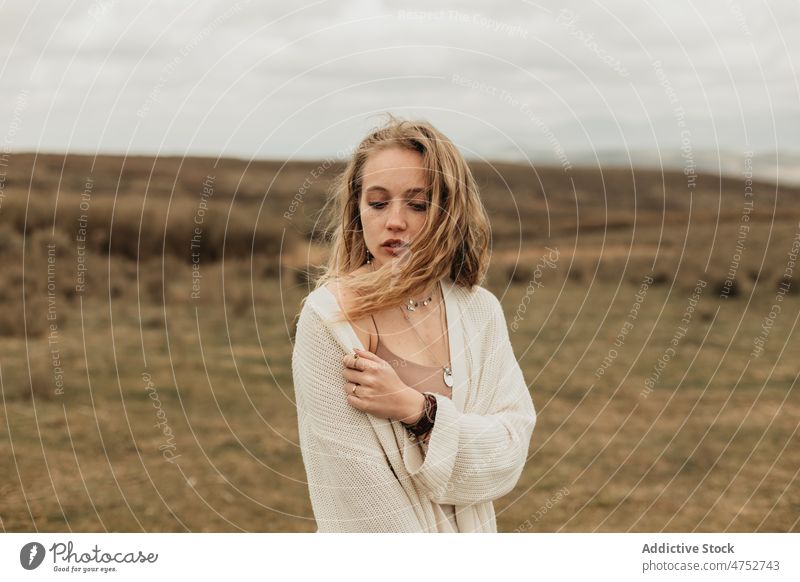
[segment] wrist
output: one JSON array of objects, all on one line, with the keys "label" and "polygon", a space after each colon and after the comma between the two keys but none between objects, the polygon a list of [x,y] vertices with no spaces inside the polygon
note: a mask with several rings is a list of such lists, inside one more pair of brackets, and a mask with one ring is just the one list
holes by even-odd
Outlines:
[{"label": "wrist", "polygon": [[403,423],[405,427],[411,434],[411,440],[416,440],[422,437],[432,429],[434,424],[436,415],[437,401],[435,395],[430,392],[423,393],[423,412],[419,419],[412,424]]},{"label": "wrist", "polygon": [[410,425],[416,424],[422,417],[425,411],[425,403],[426,399],[424,395],[416,390],[409,388],[410,394],[409,402],[400,420],[404,423]]}]

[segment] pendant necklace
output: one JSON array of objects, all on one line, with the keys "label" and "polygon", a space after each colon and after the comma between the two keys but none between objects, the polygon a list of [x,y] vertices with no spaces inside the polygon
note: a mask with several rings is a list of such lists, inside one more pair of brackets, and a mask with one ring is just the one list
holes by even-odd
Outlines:
[{"label": "pendant necklace", "polygon": [[[454,384],[451,365],[442,366],[443,380],[446,386],[452,388]],[[440,328],[442,331],[442,337],[444,334],[444,323],[442,320],[442,316],[444,316],[444,307],[445,307],[443,294],[440,281],[438,284],[440,293],[442,300],[440,308]],[[401,310],[403,316],[409,324],[422,345],[425,345],[425,342],[416,329],[405,312]],[[448,361],[450,358],[449,341],[448,344]],[[408,310],[413,312],[413,309]]]},{"label": "pendant necklace", "polygon": [[[406,311],[412,312],[416,310],[420,305],[427,306],[432,302],[432,295],[420,302],[413,299],[409,299],[405,306],[405,312],[401,307],[400,312],[422,344],[426,344],[407,315]],[[450,360],[451,358],[449,342],[447,342],[448,356],[448,364],[442,367],[443,380],[446,386],[452,389],[454,383],[452,369]],[[440,281],[438,287],[441,299],[440,316],[440,328],[444,336],[444,323],[441,318],[444,314],[445,302]],[[375,266],[371,264],[373,273],[375,270]]]}]

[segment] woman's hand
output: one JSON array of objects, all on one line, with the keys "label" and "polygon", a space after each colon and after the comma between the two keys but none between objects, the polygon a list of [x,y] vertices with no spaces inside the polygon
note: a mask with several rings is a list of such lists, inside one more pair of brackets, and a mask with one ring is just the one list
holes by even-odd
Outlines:
[{"label": "woman's hand", "polygon": [[[399,420],[411,425],[420,418],[424,412],[425,397],[419,392],[408,386],[401,380],[390,364],[371,352],[356,349],[357,359],[352,353],[343,357],[344,366],[343,375],[347,381],[345,385],[348,403],[355,408],[381,418]],[[352,393],[355,386],[355,395]]]}]

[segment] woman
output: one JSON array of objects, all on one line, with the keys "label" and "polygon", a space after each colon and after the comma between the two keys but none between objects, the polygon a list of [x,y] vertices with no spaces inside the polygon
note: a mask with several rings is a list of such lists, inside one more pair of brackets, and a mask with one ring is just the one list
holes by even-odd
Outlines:
[{"label": "woman", "polygon": [[305,301],[298,321],[292,364],[298,415],[300,445],[319,532],[496,532],[496,521],[492,501],[508,493],[517,483],[525,462],[536,416],[530,394],[512,350],[502,308],[494,294],[479,286],[488,266],[488,221],[469,167],[452,142],[427,122],[402,121],[393,118],[362,141],[333,189],[332,252],[325,272]]}]

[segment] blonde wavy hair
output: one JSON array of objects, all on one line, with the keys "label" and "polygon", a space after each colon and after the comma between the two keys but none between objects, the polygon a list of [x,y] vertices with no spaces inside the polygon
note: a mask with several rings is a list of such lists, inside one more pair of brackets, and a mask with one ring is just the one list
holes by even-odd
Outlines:
[{"label": "blonde wavy hair", "polygon": [[[360,297],[359,301],[343,313],[343,319],[355,321],[381,310],[405,303],[409,297],[425,289],[433,282],[447,276],[456,284],[469,289],[482,282],[488,268],[490,233],[489,221],[473,176],[465,160],[456,147],[447,137],[426,121],[405,120],[389,115],[387,122],[367,135],[357,147],[343,172],[334,180],[329,196],[330,217],[326,229],[331,241],[331,251],[328,262],[316,284],[316,289],[332,280],[347,279],[346,287]],[[356,275],[351,273],[366,263],[368,249],[364,239],[359,207],[362,190],[362,173],[366,162],[373,153],[396,146],[421,153],[428,184],[429,211],[421,230],[413,240],[409,249],[394,263],[387,263],[382,268]]]}]

